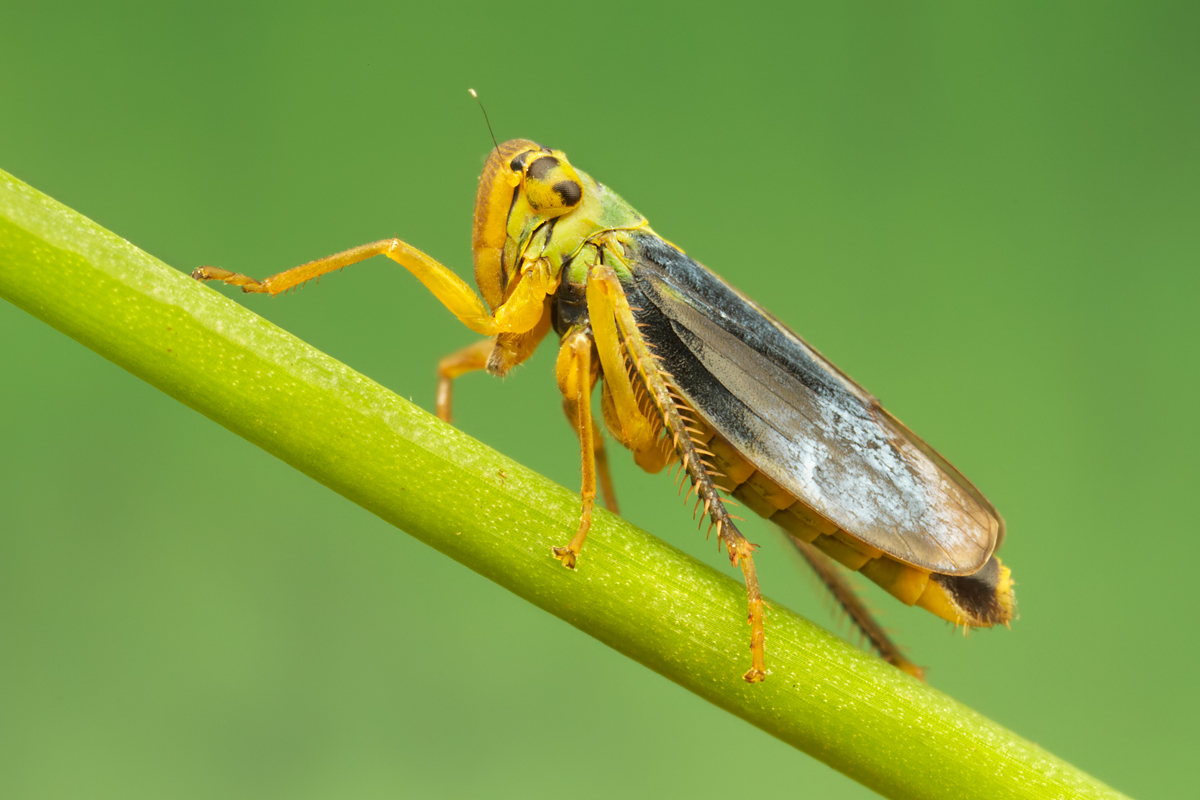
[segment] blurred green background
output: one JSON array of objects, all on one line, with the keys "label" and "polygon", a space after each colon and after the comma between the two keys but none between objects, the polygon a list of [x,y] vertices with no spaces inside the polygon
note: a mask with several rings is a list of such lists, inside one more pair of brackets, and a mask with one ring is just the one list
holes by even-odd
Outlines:
[{"label": "blurred green background", "polygon": [[[1190,3],[842,4],[832,9],[749,3],[710,11],[618,2],[588,7],[386,3],[244,5],[212,2],[171,8],[157,4],[25,4],[0,10],[0,166],[184,271],[207,262],[260,276],[361,243],[397,234],[470,276],[469,226],[476,179],[491,142],[467,86],[480,90],[499,138],[530,137],[565,150],[576,165],[617,189],[668,237],[789,322],[968,474],[1005,513],[1022,617],[1012,628],[960,637],[941,621],[871,591],[870,600],[937,687],[1136,798],[1187,795],[1200,738],[1193,566],[1200,555],[1191,502],[1197,485],[1200,250],[1200,6]],[[0,760],[4,798],[804,796],[866,798],[871,792],[670,684],[388,526],[8,304],[0,304]],[[283,299],[246,298],[250,308],[429,409],[437,358],[474,338],[403,271],[378,259]],[[464,430],[572,488],[578,484],[577,445],[561,417],[549,346],[508,381],[471,375],[457,389],[456,421]],[[641,474],[622,452],[615,473],[626,517],[714,564],[720,562],[663,476]],[[748,521],[766,593],[834,628],[821,597],[768,525]]]}]

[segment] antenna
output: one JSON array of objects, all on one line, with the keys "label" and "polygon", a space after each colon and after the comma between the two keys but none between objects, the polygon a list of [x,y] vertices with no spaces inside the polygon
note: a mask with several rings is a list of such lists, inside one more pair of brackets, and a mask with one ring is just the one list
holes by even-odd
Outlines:
[{"label": "antenna", "polygon": [[471,96],[475,98],[484,116],[486,124],[492,139],[498,157],[500,155],[499,146],[493,131],[485,108],[477,93],[473,88],[469,88],[468,90]]}]

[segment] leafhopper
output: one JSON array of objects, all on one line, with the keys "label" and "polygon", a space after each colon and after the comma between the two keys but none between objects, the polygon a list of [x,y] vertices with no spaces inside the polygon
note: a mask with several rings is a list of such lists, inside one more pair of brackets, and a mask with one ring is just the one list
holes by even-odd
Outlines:
[{"label": "leafhopper", "polygon": [[767,675],[763,605],[754,565],[754,546],[742,535],[726,506],[727,495],[782,527],[880,654],[901,669],[920,675],[860,604],[832,562],[864,575],[907,605],[918,605],[959,626],[986,627],[1009,622],[1015,614],[1011,575],[994,554],[1005,535],[1002,517],[968,479],[892,415],[871,395],[764,309],[652,230],[646,219],[609,188],[571,165],[563,152],[520,138],[497,145],[485,164],[476,199],[472,242],[478,295],[446,266],[401,239],[385,239],[316,260],[261,280],[215,267],[199,267],[192,277],[240,286],[247,292],[275,294],[380,254],[407,268],[457,319],[484,339],[440,361],[436,413],[449,422],[454,379],[480,369],[501,376],[527,359],[552,329],[559,341],[556,375],[568,420],[582,444],[581,514],[573,535],[546,555],[573,569],[582,554],[599,488],[609,509],[617,510],[601,431],[592,411],[595,386],[600,383],[600,411],[610,436],[630,450],[637,464],[652,473],[674,464],[682,471],[731,562],[742,570],[747,591],[751,662],[744,680],[757,683]]}]

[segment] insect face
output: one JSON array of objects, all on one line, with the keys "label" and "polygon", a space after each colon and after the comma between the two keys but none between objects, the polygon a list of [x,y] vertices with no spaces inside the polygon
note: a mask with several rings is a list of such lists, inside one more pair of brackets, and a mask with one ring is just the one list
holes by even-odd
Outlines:
[{"label": "insect face", "polygon": [[579,177],[561,152],[543,149],[539,152],[529,154],[524,167],[524,183],[530,206],[535,213],[547,218],[558,216],[575,208],[582,201],[583,187]]}]

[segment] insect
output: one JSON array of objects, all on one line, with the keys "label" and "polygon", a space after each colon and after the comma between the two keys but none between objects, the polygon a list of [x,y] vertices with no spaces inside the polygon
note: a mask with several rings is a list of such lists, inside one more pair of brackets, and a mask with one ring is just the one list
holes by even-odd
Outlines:
[{"label": "insect", "polygon": [[436,406],[441,419],[450,419],[453,380],[476,369],[501,376],[527,359],[552,329],[560,337],[556,373],[567,417],[582,445],[581,517],[572,539],[552,551],[565,567],[574,568],[590,528],[598,484],[608,507],[616,509],[602,435],[592,413],[595,385],[601,383],[600,404],[607,430],[650,473],[674,463],[687,477],[729,560],[743,571],[748,599],[751,664],[743,679],[755,683],[767,676],[763,606],[753,560],[755,547],[740,533],[722,498],[729,495],[782,527],[883,658],[915,675],[920,673],[876,625],[830,561],[861,573],[908,605],[918,605],[960,626],[988,626],[1012,620],[1014,609],[1011,575],[994,554],[1005,533],[1001,516],[967,479],[824,357],[762,308],[653,231],[646,220],[612,190],[572,166],[563,152],[520,139],[498,144],[486,161],[477,192],[472,243],[479,296],[448,268],[399,238],[369,243],[259,280],[216,267],[200,267],[192,275],[274,295],[375,255],[385,255],[409,270],[467,327],[486,338],[441,360]]}]

